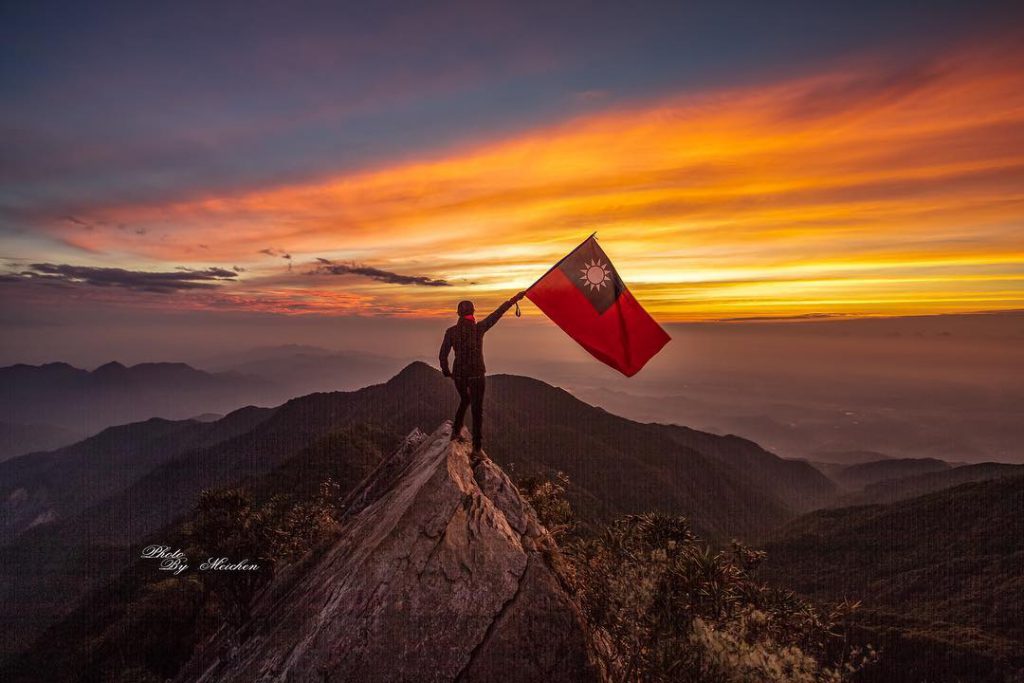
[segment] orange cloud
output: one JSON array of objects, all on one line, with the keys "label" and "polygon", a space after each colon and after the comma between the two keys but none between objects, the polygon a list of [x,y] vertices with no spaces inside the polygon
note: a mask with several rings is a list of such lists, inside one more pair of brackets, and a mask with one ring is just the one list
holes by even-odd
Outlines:
[{"label": "orange cloud", "polygon": [[[270,245],[289,251],[297,269],[319,257],[355,260],[398,273],[408,272],[454,283],[439,291],[352,280],[314,281],[320,292],[348,292],[413,315],[449,309],[451,299],[523,288],[587,233],[596,230],[626,281],[653,312],[665,320],[819,313],[874,315],[1021,308],[1024,301],[1024,53],[960,54],[913,69],[895,70],[883,64],[869,64],[771,86],[724,90],[661,100],[575,120],[479,147],[451,150],[438,157],[289,186],[165,205],[109,207],[94,219],[145,228],[145,235],[99,228],[69,236],[66,221],[53,228],[87,249],[126,254],[146,262],[189,261],[244,265],[256,275],[281,271],[283,265],[256,253]],[[326,304],[310,304],[309,311],[331,310],[330,295],[321,295]],[[238,286],[257,287],[258,277]],[[340,301],[335,313],[351,310]],[[308,282],[294,289],[308,294]]]}]

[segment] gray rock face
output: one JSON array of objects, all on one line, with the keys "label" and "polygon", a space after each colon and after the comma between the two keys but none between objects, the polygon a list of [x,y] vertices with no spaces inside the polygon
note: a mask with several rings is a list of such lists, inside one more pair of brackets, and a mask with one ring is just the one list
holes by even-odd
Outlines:
[{"label": "gray rock face", "polygon": [[219,631],[179,674],[178,681],[471,681],[596,681],[601,679],[592,662],[587,635],[578,613],[545,557],[552,548],[535,516],[503,471],[487,459],[472,466],[467,444],[449,442],[450,423],[445,423],[428,437],[416,431],[349,496],[342,532],[326,551],[278,576],[256,601],[253,619],[243,635]]}]

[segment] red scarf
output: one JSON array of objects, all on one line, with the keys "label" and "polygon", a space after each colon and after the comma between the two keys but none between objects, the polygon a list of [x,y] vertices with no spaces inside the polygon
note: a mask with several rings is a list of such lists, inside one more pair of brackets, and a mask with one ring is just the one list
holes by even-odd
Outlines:
[{"label": "red scarf", "polygon": [[475,318],[473,314],[470,314],[462,316],[462,318],[471,322],[475,323]]}]

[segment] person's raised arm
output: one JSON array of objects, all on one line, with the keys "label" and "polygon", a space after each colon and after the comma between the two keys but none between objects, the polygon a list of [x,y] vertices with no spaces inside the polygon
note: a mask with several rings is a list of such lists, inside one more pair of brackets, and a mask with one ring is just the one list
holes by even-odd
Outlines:
[{"label": "person's raised arm", "polygon": [[482,321],[478,325],[482,332],[485,332],[497,322],[511,306],[523,298],[526,294],[525,290],[519,292],[510,299],[499,306],[495,311],[490,314]]},{"label": "person's raised arm", "polygon": [[450,377],[451,373],[449,367],[449,355],[452,347],[450,335],[450,330],[446,330],[439,352],[439,360],[442,373],[445,377]]}]

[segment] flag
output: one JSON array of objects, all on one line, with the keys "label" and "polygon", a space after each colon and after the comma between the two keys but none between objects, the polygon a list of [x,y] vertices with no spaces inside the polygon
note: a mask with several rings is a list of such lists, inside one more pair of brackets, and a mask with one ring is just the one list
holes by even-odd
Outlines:
[{"label": "flag", "polygon": [[571,337],[596,358],[628,376],[634,376],[671,338],[635,299],[620,278],[610,260],[592,235],[563,258],[526,291],[526,296]]}]

